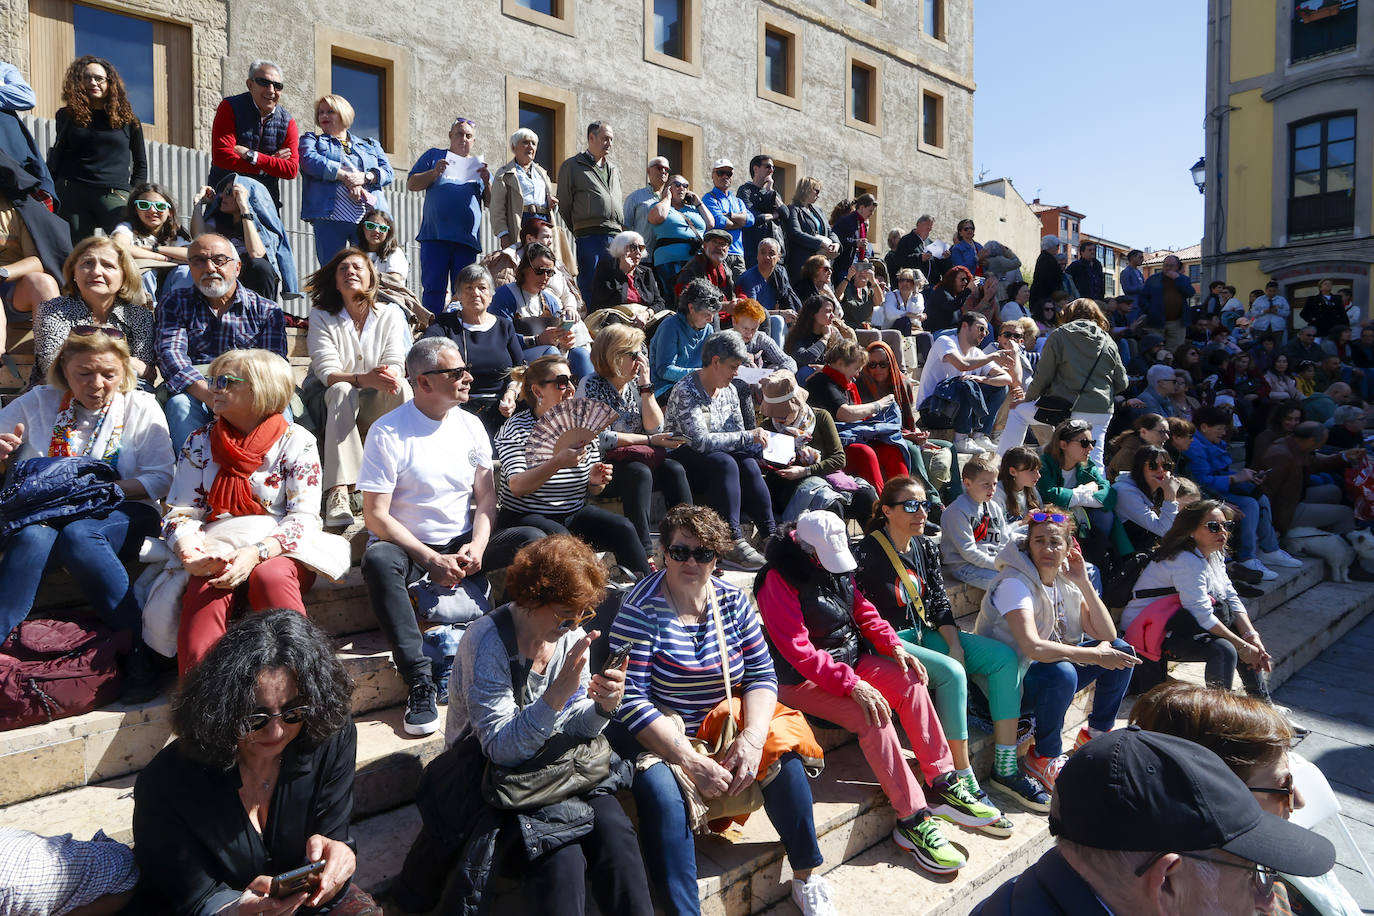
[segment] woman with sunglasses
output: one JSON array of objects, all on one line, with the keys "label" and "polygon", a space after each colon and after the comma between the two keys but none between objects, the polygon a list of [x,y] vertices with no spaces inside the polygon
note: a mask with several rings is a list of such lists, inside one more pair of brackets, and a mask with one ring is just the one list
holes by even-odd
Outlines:
[{"label": "woman with sunglasses", "polygon": [[974,220],[964,219],[957,223],[948,257],[953,267],[963,267],[973,275],[981,275],[981,266],[978,258],[984,247],[974,240],[975,230]]},{"label": "woman with sunglasses", "polygon": [[1268,702],[1269,696],[1265,673],[1272,669],[1272,659],[1224,567],[1228,543],[1235,526],[1232,509],[1217,500],[1202,499],[1180,510],[1135,585],[1135,596],[1122,612],[1122,631],[1142,655],[1159,660],[1136,677],[1136,690],[1146,690],[1164,678],[1168,661],[1204,661],[1206,684],[1230,691],[1238,668],[1246,693]]},{"label": "woman with sunglasses", "polygon": [[691,192],[689,182],[681,175],[673,175],[661,190],[659,201],[648,211],[648,221],[654,228],[653,267],[662,290],[674,290],[677,275],[700,248],[705,232],[714,226],[714,219],[699,196]]},{"label": "woman with sunglasses", "polygon": [[1085,552],[1098,567],[1109,566],[1113,555],[1123,555],[1129,552],[1129,542],[1114,512],[1115,498],[1098,464],[1090,458],[1098,440],[1093,437],[1094,425],[1086,419],[1071,419],[1058,424],[1042,454],[1042,474],[1038,485],[1040,494],[1046,505],[1063,508],[1075,520],[1078,538],[1086,543]]},{"label": "woman with sunglasses", "polygon": [[[611,740],[623,757],[633,759],[646,750],[660,761],[637,771],[633,785],[646,868],[660,891],[663,910],[671,916],[700,914],[695,842],[679,782],[669,765],[676,766],[703,799],[739,794],[759,778],[767,816],[778,834],[793,870],[793,899],[807,916],[834,916],[827,881],[814,871],[824,862],[815,833],[812,796],[805,769],[820,753],[805,722],[784,742],[774,727],[778,682],[758,614],[747,592],[712,575],[719,559],[731,546],[731,533],[722,517],[702,505],[671,508],[659,525],[666,569],[640,581],[627,595],[611,629],[610,649],[629,648],[624,697],[616,716],[624,730]],[[729,679],[737,710],[738,736],[718,760],[697,751],[682,735],[697,735],[706,719],[726,700],[725,677]]]},{"label": "woman with sunglasses", "polygon": [[[475,739],[488,766],[515,768],[533,760],[547,748],[562,750],[599,738],[625,697],[625,663],[592,674],[589,650],[601,632],[583,630],[606,594],[606,571],[590,548],[573,536],[558,533],[522,547],[506,569],[505,592],[508,603],[473,622],[464,634],[454,661],[445,732],[451,745]],[[509,840],[516,848],[503,869],[521,881],[526,912],[579,916],[585,911],[585,888],[590,884],[600,912],[652,916],[653,908],[644,864],[634,830],[614,791],[629,786],[629,779],[613,769],[611,777],[588,793],[561,798],[552,817],[537,809],[516,817],[481,804],[484,814],[471,813],[474,821],[495,820],[497,849]],[[487,888],[480,886],[469,890],[464,903],[480,902]],[[587,829],[568,832],[566,823],[574,818]],[[473,837],[480,837],[482,828],[473,823]],[[443,811],[446,822],[456,814]]]},{"label": "woman with sunglasses", "polygon": [[149,301],[156,302],[163,293],[192,284],[187,261],[190,237],[180,224],[174,200],[168,190],[155,183],[143,183],[134,189],[125,212],[125,219],[110,234],[111,238],[127,246],[138,261],[146,262],[142,272],[143,285]]},{"label": "woman with sunglasses", "polygon": [[652,266],[643,261],[647,250],[643,237],[632,231],[624,231],[612,238],[609,249],[610,257],[599,262],[588,304],[589,313],[603,308],[627,307],[641,326],[661,310],[667,308]]},{"label": "woman with sunglasses", "polygon": [[[824,409],[846,429],[852,424],[875,423],[875,414],[895,405],[895,395],[887,395],[868,403],[862,403],[854,379],[861,374],[868,357],[866,352],[855,343],[843,340],[826,350],[823,369],[811,375],[804,384],[814,406]],[[847,459],[845,471],[865,480],[878,491],[886,478],[907,475],[908,468],[905,448],[886,440],[858,441],[851,438],[845,447]]]},{"label": "woman with sunglasses", "polygon": [[919,428],[914,394],[915,383],[902,372],[893,349],[884,341],[875,341],[866,346],[867,362],[855,381],[861,403],[868,404],[892,396],[901,416],[902,443],[911,475],[923,480],[937,505],[943,502],[939,490],[948,487],[952,495],[957,495],[961,488],[957,480],[952,444],[945,440],[931,439],[928,432]]},{"label": "woman with sunglasses", "polygon": [[887,293],[881,305],[881,310],[874,315],[875,322],[880,328],[897,330],[906,336],[922,331],[922,321],[926,317],[923,292],[927,285],[924,274],[912,268],[904,268],[898,271],[896,287]]},{"label": "woman with sunglasses", "polygon": [[1017,651],[1022,675],[1022,708],[1031,710],[1035,716],[1034,748],[1025,754],[1022,765],[1026,774],[1052,793],[1060,771],[1067,760],[1062,737],[1065,716],[1078,690],[1096,683],[1087,725],[1080,731],[1073,749],[1114,728],[1119,707],[1131,682],[1132,669],[1139,662],[1130,645],[1116,637],[1116,626],[1089,578],[1086,560],[1072,536],[1071,519],[1059,509],[1034,510],[1028,517],[1025,535],[1014,538],[998,557],[999,572],[983,597],[973,632],[999,641]]},{"label": "woman with sunglasses", "polygon": [[64,342],[49,367],[46,384],[32,389],[0,409],[0,463],[11,470],[18,462],[37,457],[85,457],[114,465],[125,500],[101,517],[78,517],[59,527],[41,524],[25,526],[8,536],[0,560],[0,640],[31,612],[48,562],[55,558],[80,586],[94,609],[111,628],[132,632],[132,647],[122,701],[140,703],[152,698],[155,685],[149,654],[141,639],[141,607],[124,564],[135,559],[144,540],[158,535],[160,514],[157,502],[168,494],[175,461],[164,414],[151,393],[136,390],[136,378],[126,340],[105,333],[73,334]]},{"label": "woman with sunglasses", "polygon": [[1174,475],[1175,464],[1165,449],[1155,445],[1144,445],[1134,451],[1130,472],[1118,476],[1112,486],[1116,499],[1116,511],[1131,542],[1133,553],[1151,553],[1171,527],[1178,512],[1178,480]]},{"label": "woman with sunglasses", "polygon": [[549,288],[550,281],[557,273],[556,259],[551,249],[539,243],[532,243],[526,247],[516,268],[515,281],[498,288],[491,300],[491,312],[511,320],[520,335],[525,359],[530,360],[557,354],[571,365],[577,378],[590,375],[593,370],[590,359],[590,336],[578,313],[567,308]]},{"label": "woman with sunglasses", "polygon": [[129,350],[136,378],[149,386],[157,372],[153,313],[146,305],[140,273],[128,248],[107,237],[93,236],[78,243],[64,262],[62,296],[43,302],[35,311],[33,323],[34,363],[28,387],[42,384],[57,353],[74,331],[83,334],[102,332],[123,339]]},{"label": "woman with sunglasses", "polygon": [[822,255],[814,255],[802,265],[800,278],[794,285],[794,289],[803,303],[814,296],[822,296],[833,303],[838,316],[843,316],[843,307],[837,294],[833,280],[835,276],[831,262]]},{"label": "woman with sunglasses", "polygon": [[[1154,688],[1134,701],[1129,721],[1145,730],[1182,737],[1216,753],[1249,788],[1264,811],[1287,820],[1307,803],[1300,788],[1298,769],[1317,769],[1310,763],[1296,760],[1291,750],[1296,734],[1284,716],[1273,706],[1247,696],[1180,681],[1172,681]],[[1316,878],[1279,874],[1280,880],[1273,884],[1274,913],[1322,913],[1331,916],[1354,916],[1362,911],[1333,871]],[[1272,880],[1272,871],[1264,879]]]},{"label": "woman with sunglasses", "polygon": [[394,181],[394,173],[380,142],[374,138],[357,136],[350,131],[355,115],[353,107],[344,96],[331,93],[318,99],[315,105],[315,120],[320,132],[309,131],[300,136],[299,147],[302,190],[300,217],[312,225],[317,263],[325,264],[357,234],[357,227],[369,209],[387,207],[381,190]]},{"label": "woman with sunglasses", "polygon": [[525,452],[526,442],[539,419],[557,404],[574,397],[577,383],[567,360],[557,355],[538,357],[521,373],[522,398],[530,410],[516,412],[501,428],[493,444],[500,463],[497,528],[531,526],[549,534],[577,534],[599,550],[613,551],[617,562],[636,577],[650,573],[647,553],[629,519],[588,503],[587,496],[600,494],[613,478],[613,465],[603,462],[599,441],[595,438],[580,447],[568,446],[541,464],[529,467]]},{"label": "woman with sunglasses", "polygon": [[[897,632],[906,652],[922,664],[928,675],[928,687],[951,751],[955,771],[972,797],[991,805],[973,770],[968,747],[968,679],[973,679],[987,698],[993,721],[995,752],[992,780],[1023,805],[1037,812],[1048,811],[1050,797],[1041,786],[1017,771],[1017,733],[1021,699],[1017,653],[999,641],[959,630],[943,580],[939,547],[925,534],[931,502],[925,487],[914,478],[895,478],[887,483],[855,553],[858,564],[855,582],[859,591]],[[1011,828],[1003,818],[979,829],[994,835],[1007,835]]]},{"label": "woman with sunglasses", "polygon": [[[274,352],[257,350],[231,350],[214,359],[206,374],[213,392],[211,423],[190,434],[181,455],[166,503],[162,534],[190,578],[183,597],[177,640],[178,665],[183,678],[224,634],[238,591],[245,588],[250,611],[287,607],[305,616],[304,594],[313,584],[316,573],[297,556],[308,556],[321,537],[321,464],[314,437],[300,425],[288,422],[283,415],[295,389],[292,367]],[[233,550],[216,541],[205,527],[229,517],[266,516],[271,524],[267,534],[254,543]]]},{"label": "woman with sunglasses", "polygon": [[1130,472],[1134,465],[1136,452],[1144,446],[1155,446],[1163,448],[1169,440],[1169,428],[1166,419],[1158,414],[1149,412],[1140,414],[1132,421],[1131,429],[1119,434],[1105,444],[1105,454],[1108,460],[1106,475],[1113,481],[1121,474]]},{"label": "woman with sunglasses", "polygon": [[[314,914],[323,912],[378,913],[370,897],[349,881],[358,866],[351,824],[357,745],[357,730],[350,718],[351,680],[338,660],[329,637],[300,613],[279,608],[238,620],[186,678],[172,705],[172,729],[176,737],[140,772],[134,788],[133,830],[141,879],[130,912],[146,913]],[[273,876],[322,860],[317,883],[282,897],[269,896]]]}]

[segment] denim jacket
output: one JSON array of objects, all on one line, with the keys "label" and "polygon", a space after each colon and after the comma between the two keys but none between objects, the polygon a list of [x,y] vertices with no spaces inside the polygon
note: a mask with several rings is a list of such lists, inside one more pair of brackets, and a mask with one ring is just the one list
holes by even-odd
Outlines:
[{"label": "denim jacket", "polygon": [[[256,218],[258,233],[266,250],[265,258],[277,272],[280,279],[283,298],[300,296],[300,286],[293,254],[279,213],[266,186],[257,180],[241,175],[235,175],[235,183],[246,188],[249,196],[249,205]],[[208,212],[215,213],[219,205],[217,200]]]},{"label": "denim jacket", "polygon": [[[327,134],[308,132],[301,136],[299,143],[300,166],[303,177],[301,218],[305,220],[328,218],[333,210],[338,172],[345,158],[341,141]],[[384,195],[379,191],[394,181],[394,172],[378,140],[350,135],[352,155],[348,160],[363,173],[376,169],[381,179],[376,183],[366,182],[364,188],[375,193],[377,209],[389,212]]]}]

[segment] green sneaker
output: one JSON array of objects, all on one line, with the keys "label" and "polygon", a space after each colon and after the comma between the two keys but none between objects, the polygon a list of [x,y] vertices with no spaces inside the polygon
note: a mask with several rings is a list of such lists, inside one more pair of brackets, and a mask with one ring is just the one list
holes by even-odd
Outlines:
[{"label": "green sneaker", "polygon": [[972,774],[964,774],[959,776],[959,780],[967,791],[981,804],[999,811],[999,817],[991,823],[975,828],[986,834],[998,837],[1007,837],[1013,833],[1014,825],[1012,821],[1000,812]]},{"label": "green sneaker", "polygon": [[892,834],[894,841],[902,848],[911,853],[921,867],[935,874],[948,874],[956,871],[967,864],[967,858],[945,838],[935,818],[928,818],[913,826],[908,827],[899,822]]},{"label": "green sneaker", "polygon": [[960,825],[971,827],[982,827],[992,824],[1003,816],[998,809],[979,800],[960,779],[950,772],[939,778],[931,788],[929,800],[931,813]]}]

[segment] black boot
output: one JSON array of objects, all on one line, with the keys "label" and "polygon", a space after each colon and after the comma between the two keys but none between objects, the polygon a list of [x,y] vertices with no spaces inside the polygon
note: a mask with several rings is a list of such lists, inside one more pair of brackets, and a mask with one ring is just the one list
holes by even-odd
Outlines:
[{"label": "black boot", "polygon": [[150,701],[158,695],[158,674],[155,668],[151,650],[139,639],[125,662],[125,682],[119,701],[125,705],[140,705]]}]

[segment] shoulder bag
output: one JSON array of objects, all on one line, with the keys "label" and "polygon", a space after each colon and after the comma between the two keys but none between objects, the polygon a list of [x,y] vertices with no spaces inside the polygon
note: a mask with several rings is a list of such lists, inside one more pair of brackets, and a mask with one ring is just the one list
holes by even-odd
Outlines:
[{"label": "shoulder bag", "polygon": [[897,573],[910,602],[911,611],[910,615],[914,628],[917,632],[917,642],[926,626],[924,617],[925,607],[919,587],[898,555],[894,546],[882,530],[874,531],[874,536]]},{"label": "shoulder bag", "polygon": [[1042,396],[1037,400],[1034,418],[1036,422],[1054,426],[1070,418],[1078,400],[1082,395],[1106,349],[1105,342],[1083,380],[1078,392],[1073,399],[1049,395]]}]

